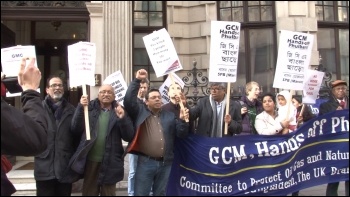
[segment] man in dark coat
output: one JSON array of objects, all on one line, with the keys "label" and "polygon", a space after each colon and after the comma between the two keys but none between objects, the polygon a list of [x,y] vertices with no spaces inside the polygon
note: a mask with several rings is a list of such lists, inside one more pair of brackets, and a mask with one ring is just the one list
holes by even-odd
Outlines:
[{"label": "man in dark coat", "polygon": [[[122,140],[129,142],[133,139],[135,131],[131,120],[121,105],[115,101],[115,89],[110,85],[102,85],[99,90],[98,98],[89,102],[87,96],[83,94],[75,111],[72,122],[72,131],[76,132],[82,135],[80,143],[75,153],[70,161],[71,173],[68,181],[75,181],[80,178],[84,178],[82,195],[107,196],[115,196],[116,183],[122,180],[124,176],[124,150]],[[84,114],[83,107],[88,106],[89,121],[91,136],[91,140],[86,140]]]},{"label": "man in dark coat", "polygon": [[[46,149],[47,145],[47,121],[45,117],[45,111],[41,103],[40,93],[36,91],[40,85],[41,73],[38,68],[34,66],[35,58],[32,58],[28,66],[26,66],[26,60],[24,57],[21,62],[20,71],[18,77],[18,84],[22,87],[23,91],[21,95],[22,109],[21,111],[9,105],[1,98],[1,153],[3,154],[19,156],[33,156],[40,153]],[[12,184],[8,179],[2,167],[1,169],[1,196],[8,196],[13,194],[16,190]]]},{"label": "man in dark coat", "polygon": [[[349,99],[347,95],[346,94],[347,88],[347,84],[345,81],[341,80],[336,80],[330,83],[330,84],[332,88],[332,94],[329,100],[321,104],[319,110],[319,115],[321,115],[337,110],[349,109]],[[335,182],[333,183],[329,183],[327,186],[326,192],[326,196],[338,196],[338,190],[339,182]],[[349,197],[349,181],[345,181],[345,195]]]},{"label": "man in dark coat", "polygon": [[127,150],[130,153],[138,154],[138,160],[135,177],[135,196],[148,196],[152,188],[154,196],[164,196],[166,192],[166,187],[170,173],[172,163],[174,156],[174,144],[176,136],[184,138],[188,135],[188,124],[184,120],[188,115],[188,110],[183,110],[179,118],[176,117],[174,113],[161,109],[162,104],[161,99],[161,95],[158,89],[150,89],[146,95],[144,104],[138,103],[137,100],[137,94],[140,87],[140,83],[143,79],[147,78],[148,74],[146,70],[141,69],[136,72],[136,77],[130,84],[127,90],[124,100],[125,107],[133,114],[137,114],[136,119],[133,120],[136,126],[136,133],[134,138]]},{"label": "man in dark coat", "polygon": [[75,107],[69,103],[67,101],[63,96],[64,94],[64,88],[62,79],[57,76],[53,76],[49,78],[48,77],[46,91],[47,95],[45,99],[42,103],[47,113],[48,123],[48,146],[45,151],[35,157],[34,175],[36,180],[37,196],[70,196],[72,191],[72,183],[61,183],[60,180],[64,175],[70,159],[74,153],[80,140],[80,136],[74,136],[70,129],[71,123],[75,109]]},{"label": "man in dark coat", "polygon": [[[190,109],[190,121],[198,119],[198,123],[196,131],[196,134],[209,137],[218,137],[231,136],[235,134],[241,134],[242,129],[241,105],[231,99],[230,98],[229,107],[229,114],[226,114],[226,97],[230,95],[226,95],[226,83],[220,83],[212,82],[210,85],[210,90],[211,94],[209,96],[202,98],[198,101],[197,105]],[[224,133],[224,129],[225,123],[228,123],[228,128],[227,134]]]}]

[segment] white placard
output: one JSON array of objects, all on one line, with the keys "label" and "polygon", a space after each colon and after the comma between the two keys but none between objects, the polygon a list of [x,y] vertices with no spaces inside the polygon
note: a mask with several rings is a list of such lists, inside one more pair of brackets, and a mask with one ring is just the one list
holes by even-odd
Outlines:
[{"label": "white placard", "polygon": [[68,53],[69,75],[69,86],[74,87],[82,85],[86,85],[95,86],[95,79],[94,74],[95,76],[96,53],[96,46],[94,43],[86,42],[79,42],[68,46]]},{"label": "white placard", "polygon": [[103,82],[103,84],[109,84],[114,88],[115,92],[115,100],[122,105],[123,105],[123,103],[127,88],[127,85],[121,72],[120,71],[116,71],[107,77]]},{"label": "white placard", "polygon": [[[6,76],[7,77],[14,77],[18,76],[19,71],[22,58],[26,58],[27,57],[31,58],[32,57],[36,58],[36,55],[35,46],[31,45],[25,46],[17,45],[19,46],[15,46],[7,48],[2,48],[1,51],[1,57],[2,71]],[[35,61],[35,66],[38,67],[37,65],[37,61]],[[27,65],[28,63],[29,59],[28,61],[27,59]]]},{"label": "white placard", "polygon": [[279,45],[278,56],[273,86],[274,88],[278,88],[298,90],[303,90],[304,81],[306,76],[306,72],[309,66],[311,54],[311,51],[313,46],[314,36],[310,34],[281,30]]},{"label": "white placard", "polygon": [[182,88],[183,88],[185,84],[184,83],[180,77],[175,74],[176,73],[170,73],[167,78],[164,82],[160,87],[159,90],[161,94],[163,104],[170,102],[170,99],[168,95],[169,86],[172,84],[172,80],[170,76],[170,74],[172,74],[172,79],[173,77],[174,82],[178,83],[181,87]]},{"label": "white placard", "polygon": [[237,69],[239,49],[240,31],[240,23],[236,22],[222,21],[211,21],[211,34],[210,57],[209,81],[214,82],[236,82],[237,76]]},{"label": "white placard", "polygon": [[306,73],[306,76],[304,86],[302,102],[308,104],[315,104],[316,102],[323,79],[324,75],[324,72],[321,72],[316,70],[312,70],[308,69]]},{"label": "white placard", "polygon": [[179,70],[183,69],[177,54],[173,43],[171,39],[169,34],[165,28],[163,28],[143,37],[143,40],[149,57],[157,77],[160,77]]}]

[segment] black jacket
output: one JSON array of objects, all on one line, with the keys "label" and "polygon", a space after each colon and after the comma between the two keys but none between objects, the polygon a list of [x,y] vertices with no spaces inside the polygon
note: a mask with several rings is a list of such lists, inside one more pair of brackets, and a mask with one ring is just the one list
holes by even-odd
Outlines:
[{"label": "black jacket", "polygon": [[[115,184],[123,179],[124,175],[124,150],[122,140],[129,142],[133,139],[135,132],[132,122],[125,110],[125,116],[121,119],[117,117],[114,111],[114,107],[116,106],[116,102],[114,100],[112,104],[112,109],[109,120],[106,138],[105,152],[102,161],[97,181],[99,185],[111,184]],[[77,150],[72,157],[69,164],[69,175],[62,181],[67,182],[74,182],[83,177],[84,173],[90,173],[85,171],[85,166],[88,154],[97,138],[98,120],[101,110],[99,99],[96,99],[89,102],[88,108],[90,132],[91,140],[86,140],[85,124],[83,106],[79,103],[75,111],[72,122],[72,131],[80,135],[81,135],[81,140]]]},{"label": "black jacket", "polygon": [[[209,96],[205,96],[207,97],[202,98],[198,101],[197,105],[191,108],[190,111],[190,121],[196,120],[198,117],[198,123],[196,131],[196,134],[209,137],[213,126],[213,111],[209,100]],[[239,104],[231,99],[229,105],[229,113],[231,116],[232,121],[231,122],[228,126],[228,131],[227,136],[231,136],[234,134],[240,134],[242,130],[242,125],[241,108],[240,104]],[[224,136],[224,120],[223,123],[222,136]],[[226,111],[225,107],[221,109],[225,111],[226,113]]]},{"label": "black jacket", "polygon": [[73,135],[70,129],[75,107],[69,103],[65,100],[62,100],[62,114],[60,120],[56,120],[54,115],[51,109],[48,104],[50,98],[48,95],[42,103],[47,113],[48,123],[48,139],[47,137],[48,146],[46,150],[40,154],[35,157],[35,161],[34,174],[36,180],[47,180],[56,179],[60,180],[64,176],[64,172],[68,165],[70,159],[74,153],[80,140],[80,136]]},{"label": "black jacket", "polygon": [[[130,143],[127,149],[128,153],[133,153],[137,154],[143,150],[139,150],[138,144],[137,142],[140,131],[141,133],[140,127],[142,123],[146,120],[146,118],[152,115],[146,104],[137,102],[137,94],[140,87],[140,80],[134,79],[130,84],[127,90],[126,94],[124,98],[124,103],[125,107],[130,114],[134,114],[134,120],[136,127],[136,132],[134,140]],[[185,138],[188,134],[189,130],[189,124],[182,120],[177,118],[174,113],[165,110],[161,110],[160,115],[160,119],[161,125],[163,129],[163,133],[165,140],[164,161],[169,163],[173,161],[174,155],[174,144],[176,137]]]},{"label": "black jacket", "polygon": [[[321,115],[325,114],[329,112],[335,111],[338,107],[340,105],[338,101],[335,97],[331,96],[329,100],[321,104],[319,110],[319,115]],[[349,107],[349,98],[347,97],[345,97],[347,103],[346,105],[346,109],[350,108]]]},{"label": "black jacket", "polygon": [[[21,93],[22,111],[8,105],[1,97],[1,153],[3,154],[19,156],[33,156],[45,150],[47,146],[47,122],[45,118],[45,111],[41,103],[40,94],[33,90],[28,90]],[[1,196],[5,196],[13,194],[16,191],[12,184],[8,179],[2,168],[1,169]]]}]

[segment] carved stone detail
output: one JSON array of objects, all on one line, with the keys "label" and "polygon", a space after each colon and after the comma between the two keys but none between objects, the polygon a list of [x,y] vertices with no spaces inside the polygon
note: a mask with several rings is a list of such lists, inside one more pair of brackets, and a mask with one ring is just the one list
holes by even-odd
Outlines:
[{"label": "carved stone detail", "polygon": [[43,7],[66,7],[85,8],[86,6],[85,2],[91,2],[89,1],[1,1],[1,7]]}]

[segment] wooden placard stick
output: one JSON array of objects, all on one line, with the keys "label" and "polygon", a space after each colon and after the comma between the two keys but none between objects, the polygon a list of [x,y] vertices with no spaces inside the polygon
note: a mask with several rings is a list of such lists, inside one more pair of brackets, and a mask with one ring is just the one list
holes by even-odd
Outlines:
[{"label": "wooden placard stick", "polygon": [[[175,92],[176,96],[179,96],[180,99],[179,103],[181,110],[185,110],[183,109],[185,108],[181,98],[181,95],[176,95],[178,94],[176,93]],[[175,84],[175,80],[173,78],[172,73],[169,73],[172,83],[173,86]],[[187,118],[184,120],[187,122],[189,122],[189,119]]]},{"label": "wooden placard stick", "polygon": [[[229,106],[230,102],[229,104],[230,98],[230,83],[229,81],[227,85],[226,100],[226,110],[225,115],[228,115],[229,113]],[[227,135],[228,129],[228,123],[225,122],[224,134]]]},{"label": "wooden placard stick", "polygon": [[[88,110],[88,106],[84,106],[84,115],[85,121],[86,135],[86,139],[89,140],[90,140],[90,134],[89,119]],[[83,95],[87,95],[86,84],[83,84],[82,87],[83,91]]]}]

